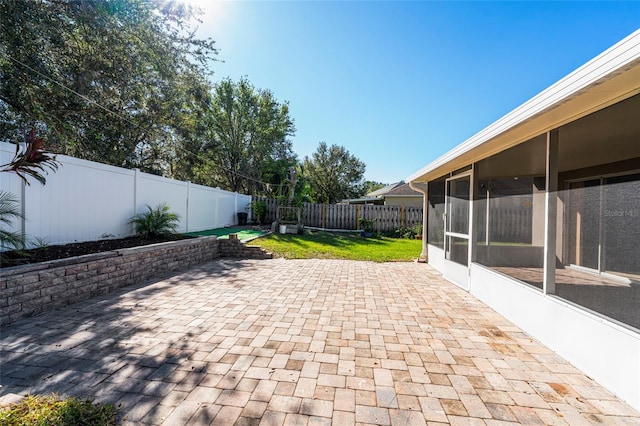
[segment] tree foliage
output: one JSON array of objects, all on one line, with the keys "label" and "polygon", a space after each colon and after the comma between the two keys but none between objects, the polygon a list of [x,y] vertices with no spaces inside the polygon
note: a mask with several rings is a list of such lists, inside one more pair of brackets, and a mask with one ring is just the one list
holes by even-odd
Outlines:
[{"label": "tree foliage", "polygon": [[381,182],[366,180],[364,183],[364,188],[363,190],[364,194],[368,194],[372,192],[376,191],[388,185],[386,184]]},{"label": "tree foliage", "polygon": [[6,140],[17,140],[23,129],[33,127],[56,147],[56,152],[125,167],[138,167],[149,172],[170,174],[180,140],[197,137],[196,119],[209,102],[206,64],[216,53],[211,40],[198,40],[191,31],[195,11],[181,2],[152,0],[118,0],[100,1],[78,0],[1,0],[0,5],[0,132]]},{"label": "tree foliage", "polygon": [[[193,28],[197,12],[185,2],[168,0],[0,0],[0,140],[18,141],[25,129],[33,128],[49,142],[49,148],[54,152],[128,168],[137,167],[144,171],[252,194],[278,195],[292,166],[299,166],[290,139],[296,131],[287,102],[280,103],[271,91],[256,88],[245,78],[235,81],[224,79],[212,87],[208,80],[208,65],[217,53],[213,41],[195,38]],[[295,197],[330,202],[361,194],[364,164],[340,147],[321,145],[317,153],[304,163],[306,171],[297,178]]]},{"label": "tree foliage", "polygon": [[285,180],[290,166],[294,164],[296,159],[289,136],[293,135],[295,131],[294,123],[289,114],[288,103],[279,103],[269,90],[256,89],[245,77],[236,82],[228,78],[219,82],[214,88],[211,105],[206,118],[207,128],[199,145],[194,146],[200,154],[196,158],[192,157],[193,165],[189,165],[189,160],[182,163],[196,169],[195,179],[201,183],[252,194],[270,192],[261,182],[277,185]]},{"label": "tree foliage", "polygon": [[334,203],[344,199],[361,197],[364,193],[364,185],[363,178],[366,165],[343,147],[334,144],[329,147],[325,142],[321,142],[311,158],[306,157],[304,161],[304,172],[312,190],[313,201],[320,203]]}]

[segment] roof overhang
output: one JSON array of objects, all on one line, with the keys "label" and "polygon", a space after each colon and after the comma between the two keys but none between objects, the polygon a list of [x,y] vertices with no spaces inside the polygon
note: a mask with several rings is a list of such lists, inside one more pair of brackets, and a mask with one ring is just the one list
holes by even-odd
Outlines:
[{"label": "roof overhang", "polygon": [[368,197],[366,198],[346,199],[342,199],[341,203],[356,204],[363,204],[373,202],[378,202],[383,200],[382,198],[378,197]]},{"label": "roof overhang", "polygon": [[407,178],[407,182],[427,182],[464,167],[580,118],[640,93],[640,29],[632,34],[500,119],[453,149]]}]

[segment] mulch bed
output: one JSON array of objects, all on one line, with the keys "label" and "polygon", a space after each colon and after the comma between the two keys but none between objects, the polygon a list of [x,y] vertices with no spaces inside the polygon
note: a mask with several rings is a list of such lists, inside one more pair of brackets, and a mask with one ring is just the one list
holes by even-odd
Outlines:
[{"label": "mulch bed", "polygon": [[181,235],[177,235],[169,238],[145,238],[137,236],[120,239],[114,239],[74,243],[63,245],[54,245],[31,249],[27,250],[6,252],[2,253],[2,260],[0,263],[0,268],[48,261],[96,253],[140,246],[164,242],[193,238],[188,236]]}]

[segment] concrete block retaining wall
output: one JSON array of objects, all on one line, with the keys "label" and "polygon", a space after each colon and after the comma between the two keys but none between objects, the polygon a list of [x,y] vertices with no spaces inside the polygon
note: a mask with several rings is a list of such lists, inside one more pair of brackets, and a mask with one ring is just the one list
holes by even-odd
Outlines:
[{"label": "concrete block retaining wall", "polygon": [[220,241],[215,237],[201,237],[201,238],[156,244],[93,254],[72,258],[0,269],[0,325],[6,325],[25,317],[32,316],[56,308],[83,301],[95,296],[108,293],[116,289],[148,280],[169,273],[187,269],[192,266],[221,257],[262,258],[270,257],[257,247],[248,247],[235,238]]}]

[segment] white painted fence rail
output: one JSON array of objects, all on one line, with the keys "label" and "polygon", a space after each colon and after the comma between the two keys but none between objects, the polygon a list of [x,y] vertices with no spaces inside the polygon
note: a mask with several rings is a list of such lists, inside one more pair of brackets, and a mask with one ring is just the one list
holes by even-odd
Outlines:
[{"label": "white painted fence rail", "polygon": [[[12,173],[0,173],[0,190],[13,193],[21,202],[25,221],[14,221],[13,230],[24,232],[29,242],[41,238],[48,244],[61,244],[133,235],[133,227],[127,223],[131,217],[146,210],[146,205],[154,207],[163,202],[167,203],[172,211],[180,215],[179,232],[193,232],[238,224],[236,212],[245,212],[251,201],[251,196],[157,176],[134,170],[125,169],[62,155],[57,155],[61,164],[57,172],[47,174],[47,185],[43,186],[32,179],[30,187],[23,185],[18,177]],[[0,164],[6,164],[11,160],[15,151],[15,144],[0,143]]]}]

